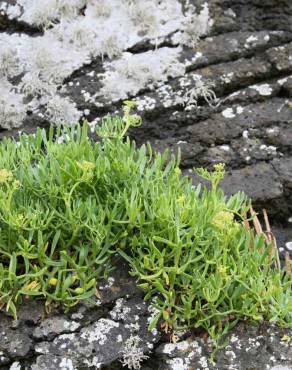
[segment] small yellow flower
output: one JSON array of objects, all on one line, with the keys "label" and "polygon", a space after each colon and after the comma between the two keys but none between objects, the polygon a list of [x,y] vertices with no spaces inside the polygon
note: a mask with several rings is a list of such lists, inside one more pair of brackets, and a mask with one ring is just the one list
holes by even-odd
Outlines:
[{"label": "small yellow flower", "polygon": [[288,343],[291,341],[291,337],[288,335],[286,334],[285,333],[281,339],[281,341]]},{"label": "small yellow flower", "polygon": [[225,164],[223,163],[216,163],[218,164],[214,164],[214,167],[213,165],[215,171],[218,172],[224,172],[225,170]]},{"label": "small yellow flower", "polygon": [[223,275],[225,275],[227,271],[227,267],[225,266],[220,265],[218,268],[218,272]]},{"label": "small yellow flower", "polygon": [[19,214],[15,216],[15,220],[20,223],[24,220],[24,215],[21,213],[19,213]]},{"label": "small yellow flower", "polygon": [[213,224],[218,227],[224,229],[228,228],[229,227],[233,224],[234,217],[233,213],[226,211],[219,211],[213,218]]},{"label": "small yellow flower", "polygon": [[54,286],[56,286],[58,282],[59,281],[55,278],[51,278],[49,281],[49,285]]},{"label": "small yellow flower", "polygon": [[12,180],[13,179],[13,175],[12,172],[6,169],[2,169],[1,171],[0,169],[0,183],[6,183]]},{"label": "small yellow flower", "polygon": [[130,109],[135,108],[137,104],[135,101],[128,100],[124,100],[126,101],[123,101],[123,105]]},{"label": "small yellow flower", "polygon": [[179,204],[183,204],[185,202],[186,198],[187,197],[183,195],[177,198],[177,203]]},{"label": "small yellow flower", "polygon": [[24,226],[26,222],[25,216],[21,213],[17,213],[19,214],[14,215],[14,217],[13,221],[15,226],[20,227],[20,228]]},{"label": "small yellow flower", "polygon": [[81,162],[77,162],[77,164],[82,170],[86,171],[95,169],[96,166],[95,163],[87,161],[83,161]]}]

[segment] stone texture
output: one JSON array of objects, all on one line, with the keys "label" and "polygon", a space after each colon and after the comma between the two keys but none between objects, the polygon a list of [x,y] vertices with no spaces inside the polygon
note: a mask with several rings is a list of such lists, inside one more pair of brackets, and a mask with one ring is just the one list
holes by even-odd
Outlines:
[{"label": "stone texture", "polygon": [[278,174],[280,179],[288,186],[286,187],[292,188],[292,157],[288,157],[280,160],[275,160],[272,162],[274,167]]},{"label": "stone texture", "polygon": [[226,191],[227,195],[231,195],[243,189],[249,197],[256,199],[260,202],[267,201],[271,201],[281,197],[283,192],[282,184],[278,179],[277,173],[273,169],[271,166],[265,163],[261,163],[254,166],[247,166],[240,170],[236,170],[228,173],[221,185]]},{"label": "stone texture", "polygon": [[[20,330],[13,330],[9,328],[1,328],[1,335],[0,352],[4,354],[4,364],[7,357],[11,359],[18,358],[22,358],[27,356],[32,348],[32,341],[29,336],[24,333]],[[2,361],[1,356],[0,361]]]},{"label": "stone texture", "polygon": [[63,333],[68,333],[76,331],[80,326],[80,324],[72,320],[66,320],[66,318],[62,317],[58,317],[54,316],[56,317],[44,319],[40,324],[33,332],[33,337],[37,339],[52,339],[53,337]]},{"label": "stone texture", "polygon": [[292,369],[292,347],[290,342],[286,340],[288,337],[285,330],[280,330],[276,328],[268,328],[263,325],[256,327],[251,327],[241,323],[236,328],[229,336],[229,343],[224,349],[219,351],[214,362],[210,360],[211,347],[210,342],[199,338],[195,340],[188,340],[182,341],[176,344],[163,344],[156,349],[156,357],[164,359],[163,364],[159,369],[167,370],[184,369],[199,370],[208,368],[214,370],[225,370],[238,369],[242,370],[259,369],[263,370],[268,369]]}]

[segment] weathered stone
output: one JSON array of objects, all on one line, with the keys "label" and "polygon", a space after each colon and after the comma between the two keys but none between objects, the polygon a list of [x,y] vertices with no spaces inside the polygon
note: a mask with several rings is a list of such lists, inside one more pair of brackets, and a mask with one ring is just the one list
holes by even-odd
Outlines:
[{"label": "weathered stone", "polygon": [[41,356],[38,357],[36,365],[43,369],[46,365],[53,361],[54,364],[70,359],[73,368],[88,367],[94,366],[97,368],[100,366],[107,365],[117,360],[122,360],[129,348],[129,342],[134,337],[135,343],[140,346],[141,353],[146,353],[152,350],[154,344],[158,341],[160,336],[157,331],[149,332],[147,328],[150,315],[147,305],[139,298],[127,301],[122,298],[116,302],[115,308],[110,312],[110,319],[101,319],[90,325],[82,328],[79,333],[64,334],[58,335],[53,342],[42,342],[38,344],[36,350]]},{"label": "weathered stone", "polygon": [[18,311],[17,317],[19,322],[24,323],[30,325],[35,325],[44,317],[45,313],[45,309],[44,305],[40,305],[38,301],[31,301],[25,302],[24,301]]},{"label": "weathered stone", "polygon": [[219,114],[215,114],[208,120],[187,127],[187,131],[191,142],[201,141],[207,144],[218,143],[226,143],[232,139],[244,134],[245,130],[256,128],[261,130],[274,125],[285,124],[290,124],[292,117],[290,109],[286,104],[284,99],[274,99],[267,102],[245,106],[236,105],[226,108]]},{"label": "weathered stone", "polygon": [[179,140],[174,138],[172,139],[160,140],[156,140],[152,142],[153,149],[162,152],[168,149],[170,153],[176,155],[180,152],[181,158],[181,167],[191,167],[194,163],[194,159],[203,151],[203,147],[198,143],[190,143],[184,140]]},{"label": "weathered stone", "polygon": [[34,338],[39,339],[51,339],[58,335],[62,333],[68,333],[75,332],[80,326],[80,324],[75,321],[71,320],[69,320],[65,317],[61,317],[56,316],[49,318],[48,318],[42,321],[38,327],[33,331],[33,334]]},{"label": "weathered stone", "polygon": [[137,287],[135,278],[129,276],[128,271],[128,267],[126,263],[120,259],[118,259],[115,264],[116,266],[114,270],[110,274],[108,278],[104,281],[102,281],[97,284],[97,288],[100,304],[103,305],[111,303],[121,298],[130,297],[143,297],[143,291]]},{"label": "weathered stone", "polygon": [[74,363],[70,357],[60,357],[62,358],[52,355],[41,355],[37,357],[36,363],[31,366],[31,370],[53,370],[57,369],[70,370],[77,370],[77,369],[74,364]]},{"label": "weathered stone", "polygon": [[278,179],[277,173],[273,170],[272,166],[265,163],[261,163],[254,166],[248,166],[241,169],[230,172],[227,173],[221,184],[227,195],[231,195],[241,190],[254,200],[257,205],[267,205],[280,199],[283,194],[283,187],[281,183]]},{"label": "weathered stone", "polygon": [[[276,368],[281,365],[283,369],[291,369],[291,355],[292,347],[290,343],[284,340],[291,335],[291,331],[280,330],[276,328],[267,328],[261,325],[254,327],[248,326],[244,324],[239,324],[228,337],[229,342],[226,348],[219,350],[215,358],[215,362],[212,362],[211,354],[212,348],[210,339],[206,342],[199,338],[195,340],[190,338],[176,344],[164,344],[158,347],[155,353],[157,357],[163,365],[158,369],[165,370],[190,369],[195,370],[199,370],[207,368],[211,370],[223,370],[238,369],[242,370],[259,369],[263,370],[266,369]],[[270,349],[273,342],[277,348]]]},{"label": "weathered stone", "polygon": [[248,0],[244,1],[240,0],[214,0],[214,3],[220,5],[225,11],[229,9],[235,14],[236,29],[249,30],[271,29],[274,30],[292,30],[291,24],[292,14],[292,6],[290,0],[268,0],[259,1],[257,0]]},{"label": "weathered stone", "polygon": [[[27,356],[32,349],[32,345],[33,343],[31,339],[25,334],[19,330],[12,330],[8,328],[6,329],[0,329],[0,351],[4,356],[4,364],[7,360],[7,357],[11,359],[18,358],[23,358]],[[1,362],[1,355],[0,360]]]},{"label": "weathered stone", "polygon": [[280,80],[280,81],[282,88],[283,94],[290,98],[292,97],[292,76],[290,76],[285,78]]},{"label": "weathered stone", "polygon": [[279,177],[287,187],[292,188],[292,157],[287,157],[279,160],[274,160],[272,163],[272,164],[279,176]]}]

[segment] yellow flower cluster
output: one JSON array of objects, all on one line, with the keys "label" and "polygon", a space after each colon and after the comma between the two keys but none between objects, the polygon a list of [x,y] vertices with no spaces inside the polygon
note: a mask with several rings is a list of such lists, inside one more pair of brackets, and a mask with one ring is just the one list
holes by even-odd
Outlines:
[{"label": "yellow flower cluster", "polygon": [[12,181],[13,177],[13,176],[12,172],[6,169],[1,169],[0,172],[0,184],[6,183]]},{"label": "yellow flower cluster", "polygon": [[216,172],[224,172],[225,170],[225,164],[223,163],[217,163],[216,165],[215,163],[213,167]]},{"label": "yellow flower cluster", "polygon": [[177,198],[177,203],[181,205],[184,204],[185,200],[186,200],[186,196],[183,195]]},{"label": "yellow flower cluster", "polygon": [[95,169],[96,166],[95,163],[87,161],[83,161],[81,162],[77,162],[78,167],[85,171],[87,171]]},{"label": "yellow flower cluster", "polygon": [[233,213],[226,211],[221,211],[214,215],[213,220],[212,220],[214,225],[220,228],[225,229],[233,225],[234,217]]}]

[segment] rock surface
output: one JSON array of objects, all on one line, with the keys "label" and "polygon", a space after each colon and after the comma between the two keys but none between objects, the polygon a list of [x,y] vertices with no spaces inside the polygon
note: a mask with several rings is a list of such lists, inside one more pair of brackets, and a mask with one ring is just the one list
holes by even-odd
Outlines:
[{"label": "rock surface", "polygon": [[125,265],[113,272],[109,279],[99,285],[100,299],[96,299],[88,305],[81,305],[68,313],[54,310],[49,314],[45,314],[43,304],[33,307],[34,318],[28,318],[29,305],[20,308],[18,321],[14,322],[2,313],[0,317],[0,370],[52,370],[117,369],[122,370],[126,364],[130,369],[155,370],[197,370],[201,369],[220,370],[249,370],[253,369],[262,370],[267,369],[292,370],[292,330],[281,329],[271,324],[261,323],[253,326],[244,322],[239,323],[228,336],[226,345],[215,354],[215,362],[212,356],[215,344],[202,333],[193,331],[178,333],[178,343],[171,343],[155,329],[151,332],[146,328],[156,311],[151,306],[143,301],[142,292],[136,288],[135,283],[126,273]]},{"label": "rock surface", "polygon": [[[148,141],[158,150],[168,148],[173,152],[181,150],[183,171],[198,181],[191,168],[199,166],[212,167],[214,163],[225,162],[228,172],[222,185],[228,195],[242,189],[251,196],[257,209],[267,208],[273,222],[282,250],[292,253],[292,67],[292,2],[288,0],[232,0],[162,1],[157,9],[138,7],[134,17],[116,0],[100,1],[101,7],[96,6],[96,2],[83,0],[63,1],[64,8],[55,9],[54,15],[48,11],[54,0],[47,1],[39,8],[35,0],[2,0],[0,4],[0,113],[1,137],[9,135],[18,136],[18,130],[33,132],[37,126],[47,127],[49,119],[59,123],[87,118],[94,127],[106,113],[120,112],[123,99],[130,98],[136,102],[145,124],[129,133],[140,143]],[[232,331],[228,347],[217,352],[215,365],[210,360],[211,342],[192,333],[185,333],[177,344],[171,344],[157,332],[149,333],[146,328],[153,313],[133,281],[128,277],[126,268],[118,271],[99,287],[100,297],[87,306],[83,305],[66,314],[53,308],[49,315],[43,311],[43,304],[27,303],[20,309],[18,322],[13,322],[4,313],[0,314],[0,370],[87,369],[122,369],[124,365],[139,367],[139,359],[143,361],[142,370],[236,369],[241,370],[261,369],[292,370],[292,332],[263,323],[256,327],[242,323]],[[202,27],[199,42],[189,38],[188,27],[193,16]],[[211,27],[208,37],[203,31]],[[142,22],[137,22],[143,12]]]}]

